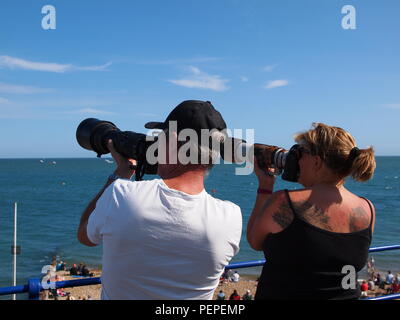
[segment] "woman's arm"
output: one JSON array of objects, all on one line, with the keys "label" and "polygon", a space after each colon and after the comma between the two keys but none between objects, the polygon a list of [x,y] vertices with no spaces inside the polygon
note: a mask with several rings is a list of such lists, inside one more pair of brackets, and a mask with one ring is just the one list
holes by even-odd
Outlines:
[{"label": "woman's arm", "polygon": [[247,231],[247,240],[252,248],[258,251],[262,251],[262,246],[266,236],[267,236],[271,233],[276,233],[281,231],[289,225],[292,219],[291,215],[286,212],[285,197],[284,191],[277,191],[272,194],[264,203],[259,210],[253,210],[250,218],[252,222]]},{"label": "woman's arm", "polygon": [[256,219],[257,215],[261,214],[263,207],[264,207],[269,203],[272,196],[272,193],[271,195],[261,194],[257,194],[256,200],[251,214],[248,222],[247,229],[247,238],[249,235],[254,226],[254,223]]},{"label": "woman's arm", "polygon": [[257,177],[258,181],[258,188],[263,190],[267,190],[271,192],[271,194],[265,193],[261,193],[257,192],[257,196],[247,227],[247,239],[251,247],[256,250],[261,250],[262,248],[258,246],[254,246],[254,228],[257,217],[261,215],[269,204],[274,198],[272,194],[275,181],[275,176],[271,176],[268,172],[263,170],[258,167],[257,161],[254,161],[254,165],[255,173]]},{"label": "woman's arm", "polygon": [[[252,248],[258,251],[262,250],[262,246],[265,239],[270,233],[278,233],[290,225],[293,220],[293,216],[292,211],[286,197],[285,191],[277,191],[270,195],[263,193],[258,193],[254,207],[248,222],[247,231],[247,240]],[[259,182],[259,188],[273,191],[275,177],[268,174],[272,170],[265,171],[261,170],[255,163],[255,172]]]}]

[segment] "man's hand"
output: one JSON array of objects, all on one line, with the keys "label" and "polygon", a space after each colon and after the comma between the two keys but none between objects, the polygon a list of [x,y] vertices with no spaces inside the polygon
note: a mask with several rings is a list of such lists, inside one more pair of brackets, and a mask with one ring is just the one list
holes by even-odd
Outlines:
[{"label": "man's hand", "polygon": [[114,173],[122,178],[131,179],[135,172],[136,164],[136,160],[132,159],[128,159],[124,157],[115,150],[111,138],[108,142],[107,146],[109,150],[117,165],[117,168]]}]

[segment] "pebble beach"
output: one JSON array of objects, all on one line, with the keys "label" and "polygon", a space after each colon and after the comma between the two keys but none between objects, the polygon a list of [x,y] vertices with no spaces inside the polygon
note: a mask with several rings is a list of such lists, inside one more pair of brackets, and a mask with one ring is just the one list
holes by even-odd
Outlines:
[{"label": "pebble beach", "polygon": [[[233,292],[236,289],[239,295],[242,296],[249,289],[254,298],[256,290],[257,282],[254,276],[242,276],[239,282],[233,282],[227,281],[220,283],[214,293],[213,300],[215,300],[219,291],[222,290],[225,294],[227,300],[229,297]],[[88,286],[68,288],[62,289],[66,294],[68,291],[74,300],[88,300],[88,296],[92,300],[100,300],[101,294],[101,285],[91,285],[93,286]],[[63,280],[75,280],[79,278],[69,276],[69,271],[58,271],[56,274]],[[90,270],[95,273],[94,277],[101,277],[101,271],[96,270],[94,271]],[[67,296],[63,297],[58,297],[58,300],[67,300]],[[51,301],[53,299],[50,297]]]},{"label": "pebble beach", "polygon": [[[213,300],[216,300],[218,294],[221,289],[224,293],[227,301],[231,295],[235,289],[241,297],[245,294],[247,290],[250,290],[251,295],[254,297],[257,287],[257,283],[256,276],[252,275],[241,275],[241,279],[237,282],[225,281],[220,283],[216,289],[213,296]],[[68,288],[62,289],[65,293],[69,292],[73,300],[100,300],[101,294],[101,285],[91,285],[93,286],[88,286]],[[368,297],[372,297],[379,296],[386,294],[386,289],[390,286],[385,286],[385,289],[381,289],[377,287],[373,291],[369,290],[368,293]],[[56,274],[63,280],[75,280],[78,278],[70,276],[68,271],[58,271]],[[95,277],[100,277],[102,272],[98,270],[90,271],[93,272]],[[67,300],[66,296],[62,297],[58,297],[58,300]],[[53,298],[51,297],[48,299],[53,300]],[[358,281],[362,281],[361,279]],[[41,298],[45,298],[44,296]]]}]

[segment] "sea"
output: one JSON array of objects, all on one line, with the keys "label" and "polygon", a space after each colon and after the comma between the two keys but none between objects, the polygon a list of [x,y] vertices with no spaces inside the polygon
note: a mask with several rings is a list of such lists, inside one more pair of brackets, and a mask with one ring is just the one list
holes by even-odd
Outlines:
[{"label": "sea", "polygon": [[[81,215],[87,204],[103,186],[109,174],[113,172],[115,165],[111,160],[94,158],[74,159],[67,159],[0,159],[0,286],[11,286],[13,274],[13,257],[11,253],[13,241],[14,215],[14,204],[17,203],[17,244],[22,251],[17,256],[17,285],[26,284],[29,278],[41,277],[42,266],[51,263],[53,256],[70,264],[83,262],[91,268],[101,269],[102,247],[85,247],[78,242],[76,235]],[[355,194],[369,198],[374,204],[377,212],[375,229],[372,246],[400,244],[400,157],[377,157],[377,168],[373,179],[365,183],[359,183],[349,179],[346,183],[346,187]],[[246,240],[246,226],[255,201],[257,182],[255,175],[235,175],[236,165],[221,164],[214,167],[206,179],[206,190],[217,198],[234,202],[241,207],[243,218],[243,229],[240,252],[234,257],[233,262],[263,259],[263,254],[250,248]],[[378,270],[400,272],[400,250],[372,254]],[[300,189],[300,184],[285,182],[279,176],[274,189]],[[261,267],[238,270],[243,274],[258,275]],[[153,179],[157,176],[145,176],[145,179]],[[297,266],[293,266],[294,273]]]}]

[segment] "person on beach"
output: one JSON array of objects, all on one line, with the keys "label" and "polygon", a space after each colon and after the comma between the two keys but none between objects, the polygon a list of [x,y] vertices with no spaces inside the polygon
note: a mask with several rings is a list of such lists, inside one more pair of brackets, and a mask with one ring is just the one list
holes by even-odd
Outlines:
[{"label": "person on beach", "polygon": [[82,274],[83,263],[82,262],[80,263],[79,264],[77,268],[77,274],[80,275]]},{"label": "person on beach", "polygon": [[381,277],[380,272],[379,274],[378,272],[375,280],[375,284],[376,286],[381,287],[382,283],[384,283]]},{"label": "person on beach", "polygon": [[231,281],[234,282],[239,282],[240,278],[240,276],[238,272],[236,270],[232,276]]},{"label": "person on beach", "polygon": [[225,300],[226,297],[224,292],[221,290],[220,290],[217,296],[217,299],[215,300]]},{"label": "person on beach", "polygon": [[[165,160],[158,163],[158,174],[162,179],[142,181],[129,181],[135,172],[135,160],[122,157],[114,148],[112,141],[107,145],[118,167],[97,196],[91,201],[82,216],[78,231],[78,240],[83,244],[89,246],[103,245],[102,299],[211,299],[226,265],[238,251],[242,230],[242,217],[240,207],[230,202],[216,199],[204,190],[204,180],[220,153],[212,147],[215,143],[220,144],[225,135],[222,131],[227,127],[219,112],[215,110],[210,102],[189,100],[183,102],[172,111],[165,122],[154,122],[146,124],[146,128],[163,130],[158,137],[158,150],[167,150]],[[200,137],[203,129],[215,131],[205,144],[182,140],[182,134],[189,131]],[[205,156],[209,161],[183,163],[181,153],[193,155]],[[186,147],[190,142],[190,150]]]},{"label": "person on beach", "polygon": [[229,299],[230,300],[240,300],[241,298],[236,289],[235,289],[231,295]]},{"label": "person on beach", "polygon": [[90,277],[94,276],[94,274],[90,272],[90,271],[86,265],[83,265],[81,271],[81,275],[84,277]]},{"label": "person on beach", "polygon": [[260,169],[255,161],[255,170],[259,183],[259,187],[255,205],[247,227],[247,238],[252,248],[259,251],[263,250],[266,258],[256,292],[255,299],[358,299],[361,293],[356,274],[366,265],[375,221],[374,205],[367,199],[357,196],[345,188],[345,179],[351,175],[355,181],[367,181],[372,177],[376,166],[373,147],[358,149],[354,138],[343,129],[315,122],[312,129],[295,136],[295,141],[300,147],[298,154],[299,175],[298,182],[305,188],[291,191],[285,190],[273,192],[275,177],[271,175],[272,169]]},{"label": "person on beach", "polygon": [[245,294],[242,296],[242,300],[253,300],[253,296],[251,295],[251,291],[248,289],[247,289]]},{"label": "person on beach", "polygon": [[387,275],[386,276],[386,283],[387,285],[391,285],[393,283],[394,275],[390,272],[392,271],[388,271]]},{"label": "person on beach", "polygon": [[400,290],[400,285],[398,277],[397,277],[393,280],[392,289],[392,293],[398,293]]},{"label": "person on beach", "polygon": [[368,290],[373,291],[375,290],[375,282],[371,279],[369,279],[368,284]]},{"label": "person on beach", "polygon": [[74,298],[70,293],[67,293],[67,297],[66,300],[75,300],[75,296]]},{"label": "person on beach", "polygon": [[72,264],[74,265],[70,268],[70,273],[71,277],[72,275],[74,276],[78,275],[78,269],[76,264]]},{"label": "person on beach", "polygon": [[369,290],[367,282],[364,280],[361,285],[360,287],[361,291],[361,297],[368,297],[368,290]]}]

